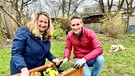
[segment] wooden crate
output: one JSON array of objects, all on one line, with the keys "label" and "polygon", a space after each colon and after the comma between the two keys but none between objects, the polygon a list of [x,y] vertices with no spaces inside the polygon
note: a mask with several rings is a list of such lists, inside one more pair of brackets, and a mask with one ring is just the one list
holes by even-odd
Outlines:
[{"label": "wooden crate", "polygon": [[[71,68],[65,71],[64,71],[57,75],[58,76],[83,76],[83,67],[82,67],[79,69]],[[28,71],[31,72],[29,73],[40,71],[45,69],[51,66],[55,66],[55,64],[54,63],[50,63],[36,68],[34,68]],[[11,76],[20,76],[20,73],[16,74]]]},{"label": "wooden crate", "polygon": [[79,69],[71,68],[65,71],[60,73],[58,76],[83,76],[83,67],[82,67]]}]

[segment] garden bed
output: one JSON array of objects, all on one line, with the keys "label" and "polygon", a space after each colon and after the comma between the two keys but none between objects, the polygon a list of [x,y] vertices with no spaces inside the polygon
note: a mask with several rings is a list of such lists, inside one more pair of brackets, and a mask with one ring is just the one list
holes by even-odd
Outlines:
[{"label": "garden bed", "polygon": [[[70,68],[64,71],[58,73],[60,74],[56,75],[57,76],[83,76],[83,67],[79,68],[81,69]],[[41,71],[46,69],[50,67],[56,67],[54,63],[50,63],[45,65],[29,70],[30,74],[32,73]],[[20,76],[20,73],[16,74],[12,76]],[[29,75],[32,76],[43,76],[41,75]],[[46,74],[46,76],[47,76],[47,75]]]}]

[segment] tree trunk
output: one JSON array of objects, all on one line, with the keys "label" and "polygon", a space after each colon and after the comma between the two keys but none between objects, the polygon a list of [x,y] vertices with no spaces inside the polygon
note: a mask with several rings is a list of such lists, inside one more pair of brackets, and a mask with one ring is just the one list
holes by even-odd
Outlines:
[{"label": "tree trunk", "polygon": [[129,21],[129,7],[128,0],[126,0],[127,6],[127,24],[126,31],[128,31]]},{"label": "tree trunk", "polygon": [[131,17],[134,9],[133,6],[133,0],[131,0],[130,4],[129,2],[130,8],[129,6],[130,11],[130,15]]},{"label": "tree trunk", "polygon": [[103,13],[105,13],[103,0],[99,0],[100,7],[100,11]]},{"label": "tree trunk", "polygon": [[70,12],[71,8],[70,10],[71,6],[71,1],[73,0],[69,0],[68,9],[68,11],[67,15],[69,19]]},{"label": "tree trunk", "polygon": [[110,1],[108,0],[108,11],[110,14],[113,3],[113,0],[111,0],[111,4],[110,5]]},{"label": "tree trunk", "polygon": [[125,0],[120,1],[122,0],[119,0],[119,2],[117,12],[119,12],[123,5],[124,1]]},{"label": "tree trunk", "polygon": [[2,26],[1,28],[2,24],[2,20],[1,13],[0,14],[0,39],[2,39],[3,35]]},{"label": "tree trunk", "polygon": [[65,10],[64,12],[65,6],[65,0],[62,0],[62,17],[64,20]]},{"label": "tree trunk", "polygon": [[1,7],[2,10],[12,19],[19,25],[21,26],[21,24],[10,15],[5,9]]}]

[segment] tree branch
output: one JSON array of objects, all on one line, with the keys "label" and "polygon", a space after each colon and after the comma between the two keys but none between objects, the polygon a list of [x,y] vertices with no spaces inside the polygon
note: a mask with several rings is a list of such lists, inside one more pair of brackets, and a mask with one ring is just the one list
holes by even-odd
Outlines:
[{"label": "tree branch", "polygon": [[18,20],[16,20],[4,9],[2,5],[0,5],[0,7],[9,17],[15,21],[15,23],[16,23],[20,26],[22,25],[18,22],[16,21]]}]

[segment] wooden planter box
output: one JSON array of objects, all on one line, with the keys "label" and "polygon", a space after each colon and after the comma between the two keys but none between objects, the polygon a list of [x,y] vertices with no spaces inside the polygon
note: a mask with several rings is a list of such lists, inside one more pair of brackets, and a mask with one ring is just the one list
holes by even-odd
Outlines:
[{"label": "wooden planter box", "polygon": [[[62,72],[56,76],[83,76],[83,67],[82,67],[79,69],[71,68]],[[43,70],[51,66],[55,66],[55,64],[53,63],[49,63],[51,64],[47,64],[33,69],[29,70],[30,74],[32,72],[35,72]],[[20,76],[20,73],[16,74],[12,76]]]},{"label": "wooden planter box", "polygon": [[60,73],[58,76],[83,76],[83,67],[82,67],[79,69],[71,68],[65,71]]}]

